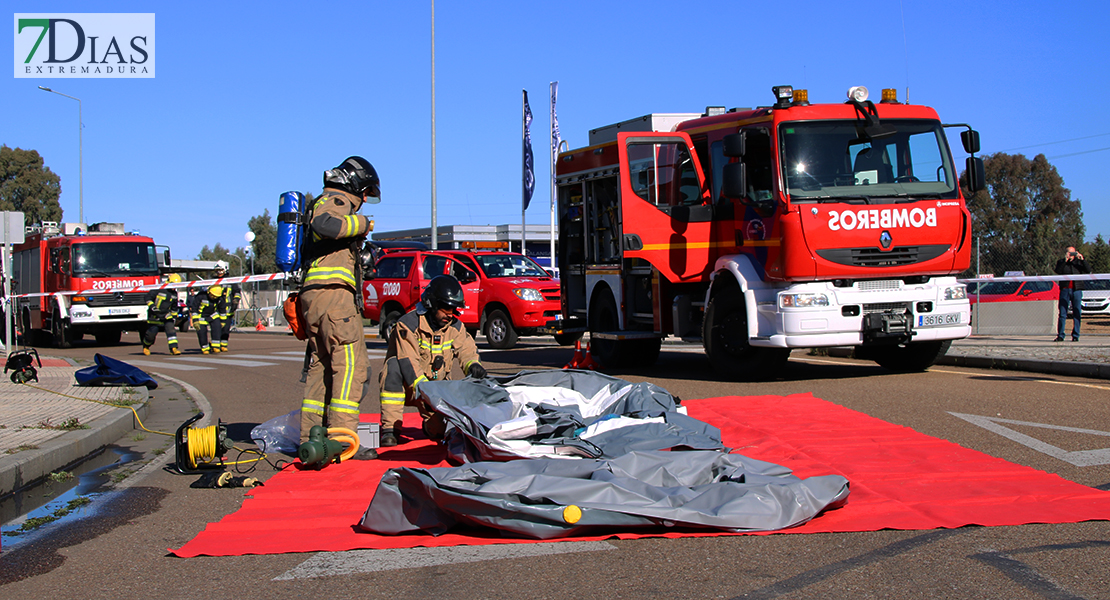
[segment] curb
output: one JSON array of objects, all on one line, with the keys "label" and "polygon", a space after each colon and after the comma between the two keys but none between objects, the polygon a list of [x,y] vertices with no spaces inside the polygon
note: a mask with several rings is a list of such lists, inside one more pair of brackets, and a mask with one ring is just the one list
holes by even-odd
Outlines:
[{"label": "curb", "polygon": [[[940,365],[997,370],[1007,370],[1099,379],[1110,379],[1110,365],[1062,361],[1053,361],[975,356],[962,356],[946,355],[939,358],[936,364]],[[852,347],[828,348],[829,357],[852,358]]]},{"label": "curb", "polygon": [[[78,464],[100,449],[115,442],[137,427],[132,411],[127,408],[119,408],[88,423],[90,429],[69,431],[47,442],[37,450],[26,450],[7,457],[0,458],[0,497],[6,496],[43,479],[50,473]],[[150,396],[149,392],[145,401],[134,407],[141,419],[147,415]]]}]

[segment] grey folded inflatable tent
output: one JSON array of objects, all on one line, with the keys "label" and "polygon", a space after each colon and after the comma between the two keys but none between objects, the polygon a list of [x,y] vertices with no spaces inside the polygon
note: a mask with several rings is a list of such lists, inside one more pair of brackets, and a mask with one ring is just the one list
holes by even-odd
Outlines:
[{"label": "grey folded inflatable tent", "polygon": [[359,525],[362,530],[382,534],[421,533],[439,535],[457,528],[492,528],[504,536],[543,539],[650,530],[671,527],[733,531],[770,531],[802,525],[824,510],[841,506],[849,495],[849,481],[838,474],[798,479],[788,468],[724,451],[717,428],[684,415],[678,401],[665,390],[650,383],[631,383],[591,371],[525,371],[508,378],[420,383],[417,393],[448,419],[446,444],[450,458],[469,464],[453,468],[397,468],[385,473]]}]

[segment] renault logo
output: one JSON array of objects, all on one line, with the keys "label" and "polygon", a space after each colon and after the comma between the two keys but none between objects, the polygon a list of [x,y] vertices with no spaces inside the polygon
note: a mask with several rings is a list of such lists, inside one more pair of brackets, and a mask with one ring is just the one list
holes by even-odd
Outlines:
[{"label": "renault logo", "polygon": [[881,234],[879,240],[882,247],[885,250],[889,249],[891,245],[892,241],[892,237],[890,233],[884,230]]}]

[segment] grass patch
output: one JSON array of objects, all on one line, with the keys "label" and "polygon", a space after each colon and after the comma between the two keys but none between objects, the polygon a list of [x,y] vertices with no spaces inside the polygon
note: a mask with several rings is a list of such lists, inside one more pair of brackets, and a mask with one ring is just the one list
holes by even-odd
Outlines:
[{"label": "grass patch", "polygon": [[49,481],[56,483],[60,483],[68,481],[73,479],[74,477],[73,473],[64,471],[62,471],[49,473],[47,477]]},{"label": "grass patch", "polygon": [[70,417],[58,423],[54,423],[52,419],[47,419],[39,422],[37,425],[24,428],[59,430],[69,431],[83,429],[90,429],[90,425],[82,424],[77,417]]},{"label": "grass patch", "polygon": [[27,444],[23,444],[17,447],[5,450],[5,454],[14,454],[22,451],[38,449],[39,448],[37,445]]},{"label": "grass patch", "polygon": [[86,497],[79,497],[70,501],[63,507],[59,508],[49,515],[38,517],[29,518],[24,521],[17,530],[12,531],[9,535],[18,535],[32,531],[42,526],[66,516],[75,510],[91,503],[90,499]]},{"label": "grass patch", "polygon": [[145,433],[138,433],[130,438],[134,441],[139,442],[145,440],[147,436],[146,435]]}]

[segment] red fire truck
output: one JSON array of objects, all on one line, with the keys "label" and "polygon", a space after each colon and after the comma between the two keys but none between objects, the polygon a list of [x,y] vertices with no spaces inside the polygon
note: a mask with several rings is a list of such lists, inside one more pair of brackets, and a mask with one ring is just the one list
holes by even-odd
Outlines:
[{"label": "red fire truck", "polygon": [[878,105],[867,99],[866,88],[851,88],[847,103],[809,104],[806,91],[777,85],[773,106],[750,109],[708,108],[704,114],[654,114],[590,131],[590,146],[559,154],[556,176],[560,232],[558,262],[561,273],[563,331],[590,331],[594,353],[607,365],[654,363],[665,335],[700,341],[712,365],[725,376],[740,379],[763,378],[781,371],[792,348],[853,346],[857,353],[895,371],[923,370],[946,352],[952,340],[970,335],[970,310],[965,288],[952,276],[969,267],[971,225],[944,129],[961,126],[969,189],[978,190],[984,180],[977,133],[966,125],[944,125],[932,108],[899,103],[893,90],[885,90]]},{"label": "red fire truck", "polygon": [[125,289],[159,282],[160,264],[169,264],[169,250],[159,251],[150,237],[125,232],[123,223],[66,224],[48,223],[30,227],[24,243],[13,246],[13,294],[29,294],[19,299],[17,319],[29,343],[36,346],[50,337],[56,347],[65,348],[89,333],[101,344],[118,343],[124,330],[138,331],[144,327],[147,314],[146,292],[126,292]]}]

